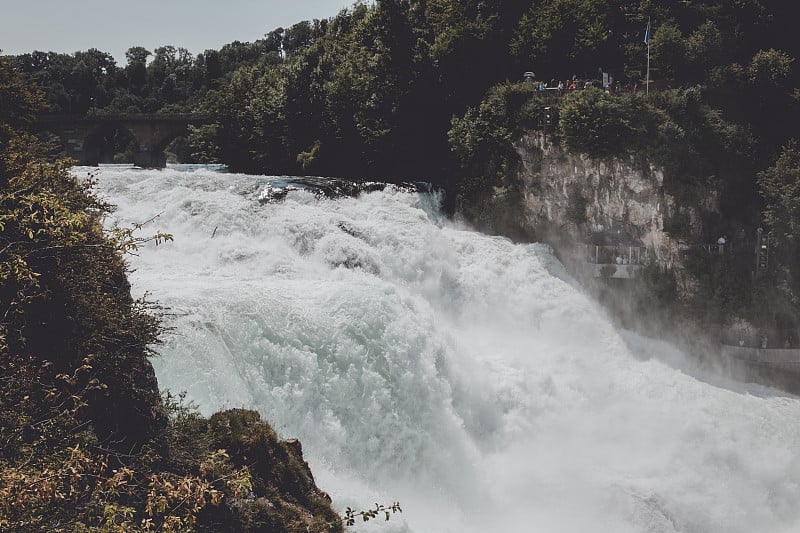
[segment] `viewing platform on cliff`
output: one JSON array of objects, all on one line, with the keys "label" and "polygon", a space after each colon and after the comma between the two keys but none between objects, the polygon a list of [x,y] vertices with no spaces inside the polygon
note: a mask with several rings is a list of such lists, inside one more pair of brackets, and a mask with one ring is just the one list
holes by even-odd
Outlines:
[{"label": "viewing platform on cliff", "polygon": [[590,235],[584,245],[584,254],[585,262],[583,266],[584,272],[592,277],[599,278],[631,279],[636,277],[637,273],[646,264],[647,258],[646,248],[642,242],[625,233],[619,232],[598,232]]}]

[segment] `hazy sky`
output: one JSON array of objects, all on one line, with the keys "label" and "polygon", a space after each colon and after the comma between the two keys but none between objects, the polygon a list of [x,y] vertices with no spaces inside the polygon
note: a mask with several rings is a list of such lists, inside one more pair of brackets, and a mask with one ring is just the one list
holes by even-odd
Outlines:
[{"label": "hazy sky", "polygon": [[194,55],[208,48],[219,49],[222,45],[234,41],[254,41],[277,27],[286,27],[302,20],[322,19],[334,16],[343,8],[353,6],[354,0],[152,0],[0,0],[0,48],[4,54],[19,54],[37,50],[69,53],[94,48],[111,53],[122,66],[125,62],[124,52],[131,46],[143,46],[149,50],[168,44],[189,49]]}]

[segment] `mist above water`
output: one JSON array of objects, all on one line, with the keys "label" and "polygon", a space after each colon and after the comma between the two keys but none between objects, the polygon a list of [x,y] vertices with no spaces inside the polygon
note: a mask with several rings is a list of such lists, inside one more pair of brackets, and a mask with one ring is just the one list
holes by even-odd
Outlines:
[{"label": "mist above water", "polygon": [[545,244],[519,245],[458,227],[437,213],[437,196],[387,188],[355,198],[323,199],[306,190],[291,190],[280,203],[258,203],[264,187],[284,182],[274,178],[197,171],[106,169],[100,175],[100,193],[120,207],[114,216],[122,224],[158,217],[150,229],[173,233],[175,242],[146,248],[130,260],[135,294],[149,293],[170,310],[174,334],[168,335],[154,363],[161,387],[186,392],[205,414],[231,406],[257,409],[285,437],[299,437],[319,486],[330,493],[336,506],[362,508],[399,499],[405,511],[388,522],[363,526],[363,531],[468,532],[788,532],[800,529],[800,458],[799,401],[767,389],[699,379],[682,370],[681,362],[692,358],[664,344],[616,330],[602,309],[585,297]]}]

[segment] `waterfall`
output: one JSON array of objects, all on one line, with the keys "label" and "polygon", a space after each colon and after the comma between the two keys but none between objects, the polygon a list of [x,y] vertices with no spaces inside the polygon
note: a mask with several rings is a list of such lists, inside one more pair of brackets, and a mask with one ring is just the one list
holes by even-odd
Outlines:
[{"label": "waterfall", "polygon": [[[438,195],[389,186],[352,197],[329,198],[308,185],[293,187],[287,178],[170,170],[103,169],[99,176],[99,194],[119,207],[112,219],[122,225],[154,219],[142,232],[167,231],[175,242],[145,247],[130,259],[134,295],[147,293],[167,308],[170,332],[153,361],[161,388],[186,392],[204,414],[235,406],[257,409],[283,437],[298,437],[320,487],[330,493],[337,507],[363,508],[398,500],[405,511],[388,522],[361,524],[355,531],[468,532],[788,532],[800,529],[800,401],[778,391],[700,375],[689,370],[692,357],[666,344],[616,329],[601,307],[586,296],[545,244],[520,244],[475,232],[447,220],[438,211]],[[284,188],[283,198],[264,203],[264,190]]]}]

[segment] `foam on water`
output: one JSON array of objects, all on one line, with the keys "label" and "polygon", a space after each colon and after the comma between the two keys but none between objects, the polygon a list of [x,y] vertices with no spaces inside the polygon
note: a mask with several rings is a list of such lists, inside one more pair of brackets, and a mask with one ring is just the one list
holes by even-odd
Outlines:
[{"label": "foam on water", "polygon": [[134,292],[147,292],[172,310],[174,331],[153,361],[161,387],[187,392],[204,413],[239,406],[258,409],[284,437],[299,436],[318,483],[340,508],[400,500],[405,513],[385,524],[368,524],[363,531],[646,532],[787,532],[800,530],[800,440],[798,400],[769,390],[698,379],[680,370],[685,355],[664,344],[615,330],[602,310],[583,295],[545,245],[517,245],[442,222],[429,196],[391,190],[335,200],[320,199],[305,190],[291,191],[282,203],[259,205],[259,192],[271,178],[197,171],[105,169],[100,176],[101,194],[120,207],[114,217],[121,222],[140,222],[160,214],[152,228],[174,233],[175,241],[132,257]]}]

